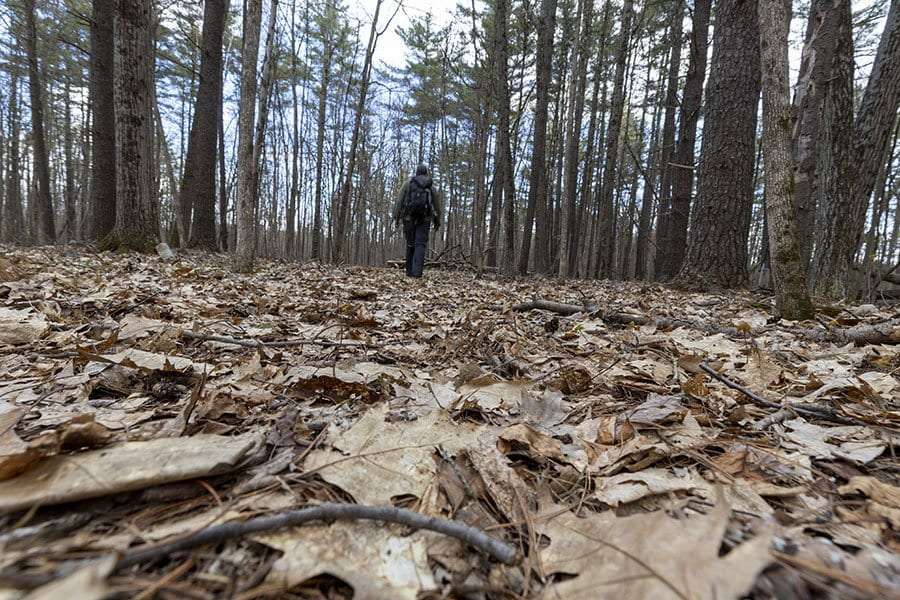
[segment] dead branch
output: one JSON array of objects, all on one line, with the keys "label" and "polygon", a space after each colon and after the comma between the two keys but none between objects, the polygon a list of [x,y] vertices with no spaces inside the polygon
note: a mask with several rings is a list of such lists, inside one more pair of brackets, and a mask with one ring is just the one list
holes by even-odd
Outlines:
[{"label": "dead branch", "polygon": [[252,339],[242,339],[225,336],[200,334],[187,330],[183,330],[181,336],[185,339],[196,341],[209,341],[254,348],[267,347],[267,348],[292,347],[307,345],[315,345],[327,347],[368,347],[372,345],[361,342],[339,341],[316,339],[300,339],[276,341],[267,341]]},{"label": "dead branch", "polygon": [[429,516],[408,510],[394,507],[335,503],[324,503],[319,505],[289,511],[278,514],[250,519],[242,522],[232,522],[211,526],[182,538],[156,545],[139,547],[125,552],[115,567],[120,569],[164,557],[176,552],[252,534],[300,525],[312,521],[357,520],[372,520],[399,524],[418,529],[430,530],[458,539],[508,565],[514,564],[516,560],[516,548],[489,536],[480,530],[460,522]]},{"label": "dead branch", "polygon": [[[602,312],[592,305],[582,306],[542,300],[528,302],[512,305],[512,311],[545,310],[567,316],[579,313],[593,313],[605,322],[622,325],[653,325],[657,328],[665,330],[684,327],[712,334],[720,333],[731,336],[744,335],[758,335],[771,330],[770,327],[754,329],[744,334],[734,327],[723,327],[704,321],[649,316],[631,313]],[[900,344],[900,319],[892,319],[882,323],[867,325],[858,325],[847,328],[817,329],[797,329],[785,328],[784,331],[814,342],[843,344],[852,343],[856,345],[877,344]]]},{"label": "dead branch", "polygon": [[[507,565],[516,564],[516,548],[488,535],[481,530],[460,522],[429,516],[402,508],[339,503],[322,504],[246,520],[213,525],[172,541],[142,546],[124,551],[113,570],[120,570],[139,564],[157,560],[178,552],[209,544],[213,544],[248,535],[297,526],[314,521],[359,520],[369,520],[400,524],[412,528],[434,531],[462,541]],[[14,573],[7,569],[0,573],[0,584],[23,588],[34,588],[71,573],[85,565],[85,561],[72,561],[63,564],[51,573],[29,574]]]},{"label": "dead branch", "polygon": [[[747,388],[735,382],[717,371],[706,363],[700,363],[700,368],[705,372],[728,387],[742,393],[756,404],[766,408],[783,409],[782,405],[768,400],[756,394]],[[798,414],[809,417],[822,418],[838,423],[850,425],[871,425],[863,421],[841,416],[829,409],[822,407],[814,407],[809,405],[791,404],[789,408]]]},{"label": "dead branch", "polygon": [[751,428],[755,431],[763,431],[769,427],[777,423],[781,423],[786,420],[796,418],[796,413],[791,406],[785,406],[785,407],[771,414],[755,423]]}]

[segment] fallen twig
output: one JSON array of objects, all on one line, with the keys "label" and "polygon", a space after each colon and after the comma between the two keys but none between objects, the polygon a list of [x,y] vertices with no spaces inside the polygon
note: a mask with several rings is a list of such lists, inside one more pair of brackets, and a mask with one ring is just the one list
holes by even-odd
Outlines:
[{"label": "fallen twig", "polygon": [[[196,532],[174,540],[157,544],[140,546],[124,552],[114,567],[114,571],[162,558],[174,553],[247,535],[301,525],[313,521],[358,520],[370,520],[401,524],[413,528],[434,531],[462,541],[507,565],[515,564],[517,557],[516,548],[489,535],[479,529],[460,522],[429,516],[402,508],[339,503],[324,503],[278,514],[209,526]],[[21,588],[34,588],[71,573],[85,566],[85,560],[66,562],[51,573],[29,574],[13,573],[8,569],[0,573],[0,584]]]},{"label": "fallen twig", "polygon": [[249,534],[275,530],[314,521],[351,520],[372,520],[400,524],[419,529],[434,531],[458,539],[508,565],[514,564],[516,560],[516,548],[487,535],[483,531],[459,522],[428,516],[408,510],[393,507],[335,503],[324,503],[320,505],[307,507],[278,514],[250,519],[242,522],[232,522],[211,526],[185,537],[156,545],[140,547],[126,551],[118,562],[115,568],[120,569],[160,558],[176,552]]},{"label": "fallen twig", "polygon": [[[700,368],[705,372],[728,387],[740,392],[759,405],[768,408],[783,409],[782,405],[763,398],[745,387],[735,382],[717,371],[706,363],[700,363]],[[789,408],[798,414],[810,417],[823,418],[838,423],[850,425],[861,425],[870,426],[870,424],[863,421],[838,415],[829,409],[820,407],[812,407],[807,405],[791,404]]]},{"label": "fallen twig", "polygon": [[776,412],[771,414],[757,422],[753,425],[752,429],[756,431],[762,431],[775,424],[796,417],[796,413],[790,406],[786,406]]},{"label": "fallen twig", "polygon": [[182,331],[182,338],[197,341],[209,341],[254,348],[265,347],[273,348],[280,347],[291,347],[307,345],[315,345],[327,347],[367,347],[371,345],[361,342],[348,342],[344,341],[338,342],[330,340],[312,339],[301,339],[274,341],[267,341],[251,339],[242,339],[225,336],[200,334],[187,330]]}]

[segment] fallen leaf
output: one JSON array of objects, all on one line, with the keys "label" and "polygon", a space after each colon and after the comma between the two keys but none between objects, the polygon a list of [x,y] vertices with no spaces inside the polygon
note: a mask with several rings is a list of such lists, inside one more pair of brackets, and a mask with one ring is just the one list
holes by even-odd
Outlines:
[{"label": "fallen leaf", "polygon": [[213,435],[160,439],[142,442],[128,442],[74,455],[62,455],[45,458],[17,477],[0,482],[0,513],[7,513],[39,505],[57,504],[134,490],[165,483],[206,476],[227,471],[261,446],[261,437],[256,434],[248,434],[231,438]]},{"label": "fallen leaf", "polygon": [[683,476],[679,476],[665,469],[651,468],[634,473],[622,473],[609,477],[601,477],[595,478],[595,497],[601,502],[610,506],[615,507],[642,499],[649,496],[679,491],[689,491],[706,485],[696,473],[689,473]]},{"label": "fallen leaf", "polygon": [[41,338],[49,329],[50,325],[43,314],[29,309],[17,310],[4,307],[0,307],[0,344],[14,346],[31,343]]},{"label": "fallen leaf", "polygon": [[437,585],[428,566],[427,545],[430,536],[424,532],[416,532],[411,535],[400,535],[395,527],[377,523],[359,521],[355,522],[339,522],[326,526],[313,526],[255,537],[257,541],[285,553],[273,565],[265,582],[283,589],[289,589],[313,577],[324,574],[333,575],[350,585],[354,591],[353,600],[380,600],[388,598],[400,600],[416,600],[419,594],[435,590]]},{"label": "fallen leaf", "polygon": [[465,423],[457,424],[451,421],[444,411],[434,410],[409,422],[387,422],[388,406],[382,405],[369,410],[348,430],[334,438],[331,443],[335,450],[318,450],[310,453],[305,462],[306,471],[316,470],[323,479],[340,487],[361,504],[389,505],[392,498],[403,496],[425,497],[437,474],[437,468],[432,456],[437,446],[452,455],[474,441],[478,430],[477,426]]},{"label": "fallen leaf", "polygon": [[32,591],[22,600],[59,600],[63,598],[70,598],[80,600],[102,600],[110,595],[112,590],[106,581],[107,576],[111,573],[118,559],[117,555],[110,555],[87,565],[66,576],[44,585]]},{"label": "fallen leaf", "polygon": [[783,426],[776,426],[785,440],[785,447],[801,450],[815,458],[824,459],[841,458],[862,464],[870,462],[882,454],[886,447],[885,443],[869,428],[859,426],[825,427],[810,423],[801,418],[783,422]]},{"label": "fallen leaf", "polygon": [[671,599],[718,600],[738,599],[749,591],[760,572],[772,561],[768,548],[773,536],[771,531],[765,529],[724,556],[720,556],[719,552],[730,514],[730,508],[721,497],[710,513],[676,521],[662,511],[618,517],[612,512],[591,513],[585,518],[579,518],[567,511],[537,524],[539,532],[550,539],[550,544],[540,552],[544,572],[575,575],[551,586],[550,596],[572,600],[593,600],[600,598],[667,600]]}]

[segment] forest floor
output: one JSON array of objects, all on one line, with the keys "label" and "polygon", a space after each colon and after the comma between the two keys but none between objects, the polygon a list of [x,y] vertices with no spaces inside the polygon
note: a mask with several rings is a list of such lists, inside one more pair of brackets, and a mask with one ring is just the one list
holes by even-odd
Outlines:
[{"label": "forest floor", "polygon": [[[69,248],[0,249],[0,598],[95,598],[584,598],[678,599],[900,597],[900,463],[900,309],[849,305],[803,325],[774,319],[771,298],[747,293],[689,294],[652,284],[534,279],[508,281],[467,271],[430,270],[423,280],[409,281],[398,270],[264,262],[253,275],[235,275],[224,256],[186,255],[175,260]],[[326,502],[396,507],[468,524],[517,550],[511,566],[449,535],[379,520],[328,520],[265,531],[220,530],[209,544],[178,550],[158,544],[187,539],[215,523],[238,522]],[[514,311],[512,305],[535,298],[600,308],[565,316],[544,310]],[[879,324],[885,343],[854,345],[833,332]],[[156,548],[136,558],[135,548]]]}]

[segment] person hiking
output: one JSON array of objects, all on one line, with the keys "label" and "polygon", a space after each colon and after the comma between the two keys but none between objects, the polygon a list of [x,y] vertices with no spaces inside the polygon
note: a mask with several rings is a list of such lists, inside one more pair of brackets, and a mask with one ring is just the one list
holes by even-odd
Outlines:
[{"label": "person hiking", "polygon": [[432,223],[436,231],[440,226],[441,205],[439,193],[434,187],[428,168],[424,165],[419,165],[416,170],[416,175],[402,186],[394,211],[394,220],[398,228],[402,221],[406,245],[406,256],[405,263],[407,276],[419,278],[423,273],[430,228]]}]

